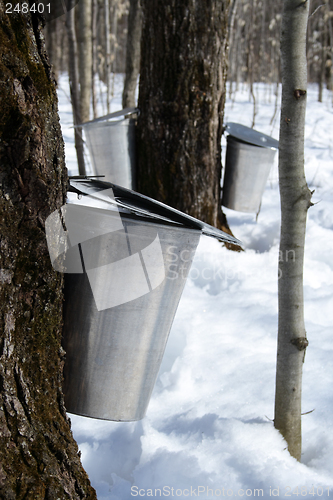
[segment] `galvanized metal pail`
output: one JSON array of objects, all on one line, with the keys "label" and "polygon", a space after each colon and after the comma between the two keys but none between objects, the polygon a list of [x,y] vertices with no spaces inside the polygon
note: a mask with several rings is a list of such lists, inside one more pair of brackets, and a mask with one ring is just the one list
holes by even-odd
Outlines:
[{"label": "galvanized metal pail", "polygon": [[237,211],[258,213],[261,203],[262,196],[267,182],[268,177],[278,146],[278,141],[247,127],[237,124],[231,123],[226,125],[226,130],[229,134],[227,138],[227,144],[223,190],[222,205],[226,207]]},{"label": "galvanized metal pail", "polygon": [[[98,311],[87,274],[65,275],[65,290],[64,335],[63,346],[66,352],[66,361],[64,371],[64,389],[66,409],[75,414],[110,420],[123,421],[138,420],[144,418],[156,379],[172,324],[200,236],[200,231],[183,228],[173,228],[150,223],[143,224],[123,219],[125,230],[131,240],[135,231],[135,250],[141,252],[155,242],[157,234],[163,256],[165,271],[165,277],[161,284],[152,289],[148,270],[146,283],[147,293],[137,298],[131,299],[134,290],[129,288],[127,297],[121,286],[121,280],[126,278],[119,273],[114,282],[106,283],[103,272],[97,277],[94,286],[111,301],[125,301],[117,306]],[[141,286],[147,268],[133,265],[131,270],[133,289]],[[99,241],[106,253],[99,252],[98,261],[111,260],[107,252],[109,245],[107,241]],[[120,238],[118,249],[113,247],[114,256],[118,253],[122,255],[123,242]],[[137,230],[142,234],[139,240]]]},{"label": "galvanized metal pail", "polygon": [[46,231],[49,251],[54,269],[65,273],[65,293],[63,346],[66,352],[66,360],[64,370],[64,390],[66,409],[72,413],[102,419],[121,421],[139,420],[144,417],[160,366],[171,327],[199,239],[202,233],[236,244],[241,243],[232,237],[204,223],[142,195],[111,184],[99,181],[71,181],[71,189],[80,196],[52,214],[46,221]]},{"label": "galvanized metal pail", "polygon": [[136,181],[135,177],[136,175],[135,164],[136,159],[135,152],[135,119],[130,117],[139,110],[133,108],[128,108],[93,120],[80,125],[84,131],[93,168],[96,175],[104,175],[104,180],[110,182],[114,183],[129,189],[135,189]]}]

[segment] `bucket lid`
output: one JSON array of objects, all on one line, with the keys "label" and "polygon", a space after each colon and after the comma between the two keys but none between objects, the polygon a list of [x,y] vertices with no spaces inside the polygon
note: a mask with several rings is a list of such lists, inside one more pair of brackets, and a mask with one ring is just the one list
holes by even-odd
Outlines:
[{"label": "bucket lid", "polygon": [[225,131],[230,135],[235,138],[247,143],[257,146],[263,147],[271,149],[279,149],[279,142],[271,137],[255,130],[245,126],[237,123],[230,122],[225,125]]},{"label": "bucket lid", "polygon": [[139,113],[139,109],[137,108],[124,108],[124,109],[108,114],[90,121],[88,121],[78,125],[75,125],[74,128],[81,127],[85,127],[83,126],[89,125],[100,122],[112,120],[112,119],[120,117],[128,117],[131,115]]},{"label": "bucket lid", "polygon": [[90,195],[105,202],[106,199],[102,192],[111,188],[113,192],[114,198],[109,197],[107,200],[112,206],[116,205],[121,211],[124,209],[133,215],[146,218],[158,223],[162,224],[166,222],[175,224],[192,229],[200,230],[202,234],[216,238],[222,241],[242,247],[242,243],[237,239],[230,235],[216,228],[182,212],[163,203],[136,192],[111,183],[84,177],[80,178],[70,178],[70,183],[69,192],[74,192],[80,195]]}]

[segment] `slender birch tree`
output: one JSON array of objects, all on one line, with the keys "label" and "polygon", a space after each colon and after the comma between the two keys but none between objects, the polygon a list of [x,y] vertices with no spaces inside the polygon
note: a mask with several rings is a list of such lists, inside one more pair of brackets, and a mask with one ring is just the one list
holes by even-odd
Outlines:
[{"label": "slender birch tree", "polygon": [[306,348],[308,344],[305,330],[303,304],[303,271],[304,249],[307,211],[311,204],[311,193],[307,185],[304,172],[304,134],[307,86],[306,35],[309,4],[308,0],[284,0],[281,36],[282,94],[279,158],[279,177],[281,201],[281,230],[279,266],[279,284],[278,288],[279,304],[278,339],[275,408],[275,426],[287,441],[290,454],[299,461],[301,457],[301,408],[302,370]]}]

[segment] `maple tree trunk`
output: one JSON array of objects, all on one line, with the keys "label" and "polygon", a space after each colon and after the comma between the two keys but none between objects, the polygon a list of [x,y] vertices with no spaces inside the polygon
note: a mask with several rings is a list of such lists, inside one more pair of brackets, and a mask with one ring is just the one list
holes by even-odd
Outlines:
[{"label": "maple tree trunk", "polygon": [[65,202],[67,179],[64,161],[64,150],[57,110],[57,98],[41,31],[41,19],[36,14],[5,14],[5,3],[0,0],[0,29],[1,47],[0,72],[2,76],[0,83],[1,114],[0,119],[0,246],[1,250],[0,281],[0,497],[5,500],[78,499],[95,499],[96,495],[81,464],[77,445],[70,430],[70,424],[65,411],[62,392],[62,375],[64,355],[61,345],[63,295],[62,290],[62,275],[52,269],[45,238],[45,218]]},{"label": "maple tree trunk", "polygon": [[226,229],[226,220],[222,213],[220,196],[221,162],[221,143],[227,67],[227,40],[229,0],[187,0],[181,3],[174,0],[159,1],[142,0],[143,18],[139,91],[138,146],[138,187],[139,191],[172,206],[219,228]]}]

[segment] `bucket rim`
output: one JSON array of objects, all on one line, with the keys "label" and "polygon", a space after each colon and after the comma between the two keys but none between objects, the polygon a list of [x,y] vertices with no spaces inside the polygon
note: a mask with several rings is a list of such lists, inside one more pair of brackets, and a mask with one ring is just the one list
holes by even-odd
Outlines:
[{"label": "bucket rim", "polygon": [[[85,210],[90,210],[98,212],[103,212],[107,211],[111,217],[118,213],[119,213],[122,219],[128,219],[135,222],[141,223],[146,223],[174,229],[177,230],[184,230],[197,233],[201,231],[198,228],[188,227],[178,221],[175,221],[169,218],[165,217],[157,216],[155,217],[137,213],[130,211],[125,205],[115,202],[113,205],[110,198],[110,203],[108,207],[104,206],[94,205],[90,203],[85,204],[81,202],[84,198],[80,199],[81,203],[74,201],[70,199],[67,199],[66,205],[74,205]],[[82,195],[85,196],[90,196],[88,195]]]},{"label": "bucket rim", "polygon": [[98,199],[98,192],[112,188],[114,195],[114,199],[112,203],[118,206],[123,207],[136,216],[146,217],[149,220],[162,224],[166,221],[177,223],[181,226],[192,229],[200,230],[203,235],[213,237],[224,242],[238,246],[243,248],[242,242],[236,238],[208,224],[163,203],[137,192],[112,183],[99,180],[82,178],[82,179],[69,179],[69,191],[79,194],[88,194],[93,195]]},{"label": "bucket rim", "polygon": [[232,122],[227,122],[224,129],[228,134],[228,136],[239,140],[249,145],[258,146],[263,148],[276,150],[279,149],[279,141],[269,136],[251,128],[238,123]]},{"label": "bucket rim", "polygon": [[133,118],[123,118],[121,119],[117,119],[101,121],[94,123],[87,122],[79,126],[74,126],[77,127],[82,127],[85,131],[89,131],[106,127],[119,126],[124,126],[128,127],[136,125],[135,124],[135,119]]},{"label": "bucket rim", "polygon": [[[81,127],[83,127],[101,122],[101,123],[105,122],[106,123],[118,123],[125,120],[128,120],[129,116],[133,115],[134,114],[139,114],[139,109],[137,108],[124,108],[124,109],[102,116],[86,122],[80,124],[74,125],[74,128]],[[124,116],[123,120],[119,120],[109,121],[115,118],[121,117]]]}]

